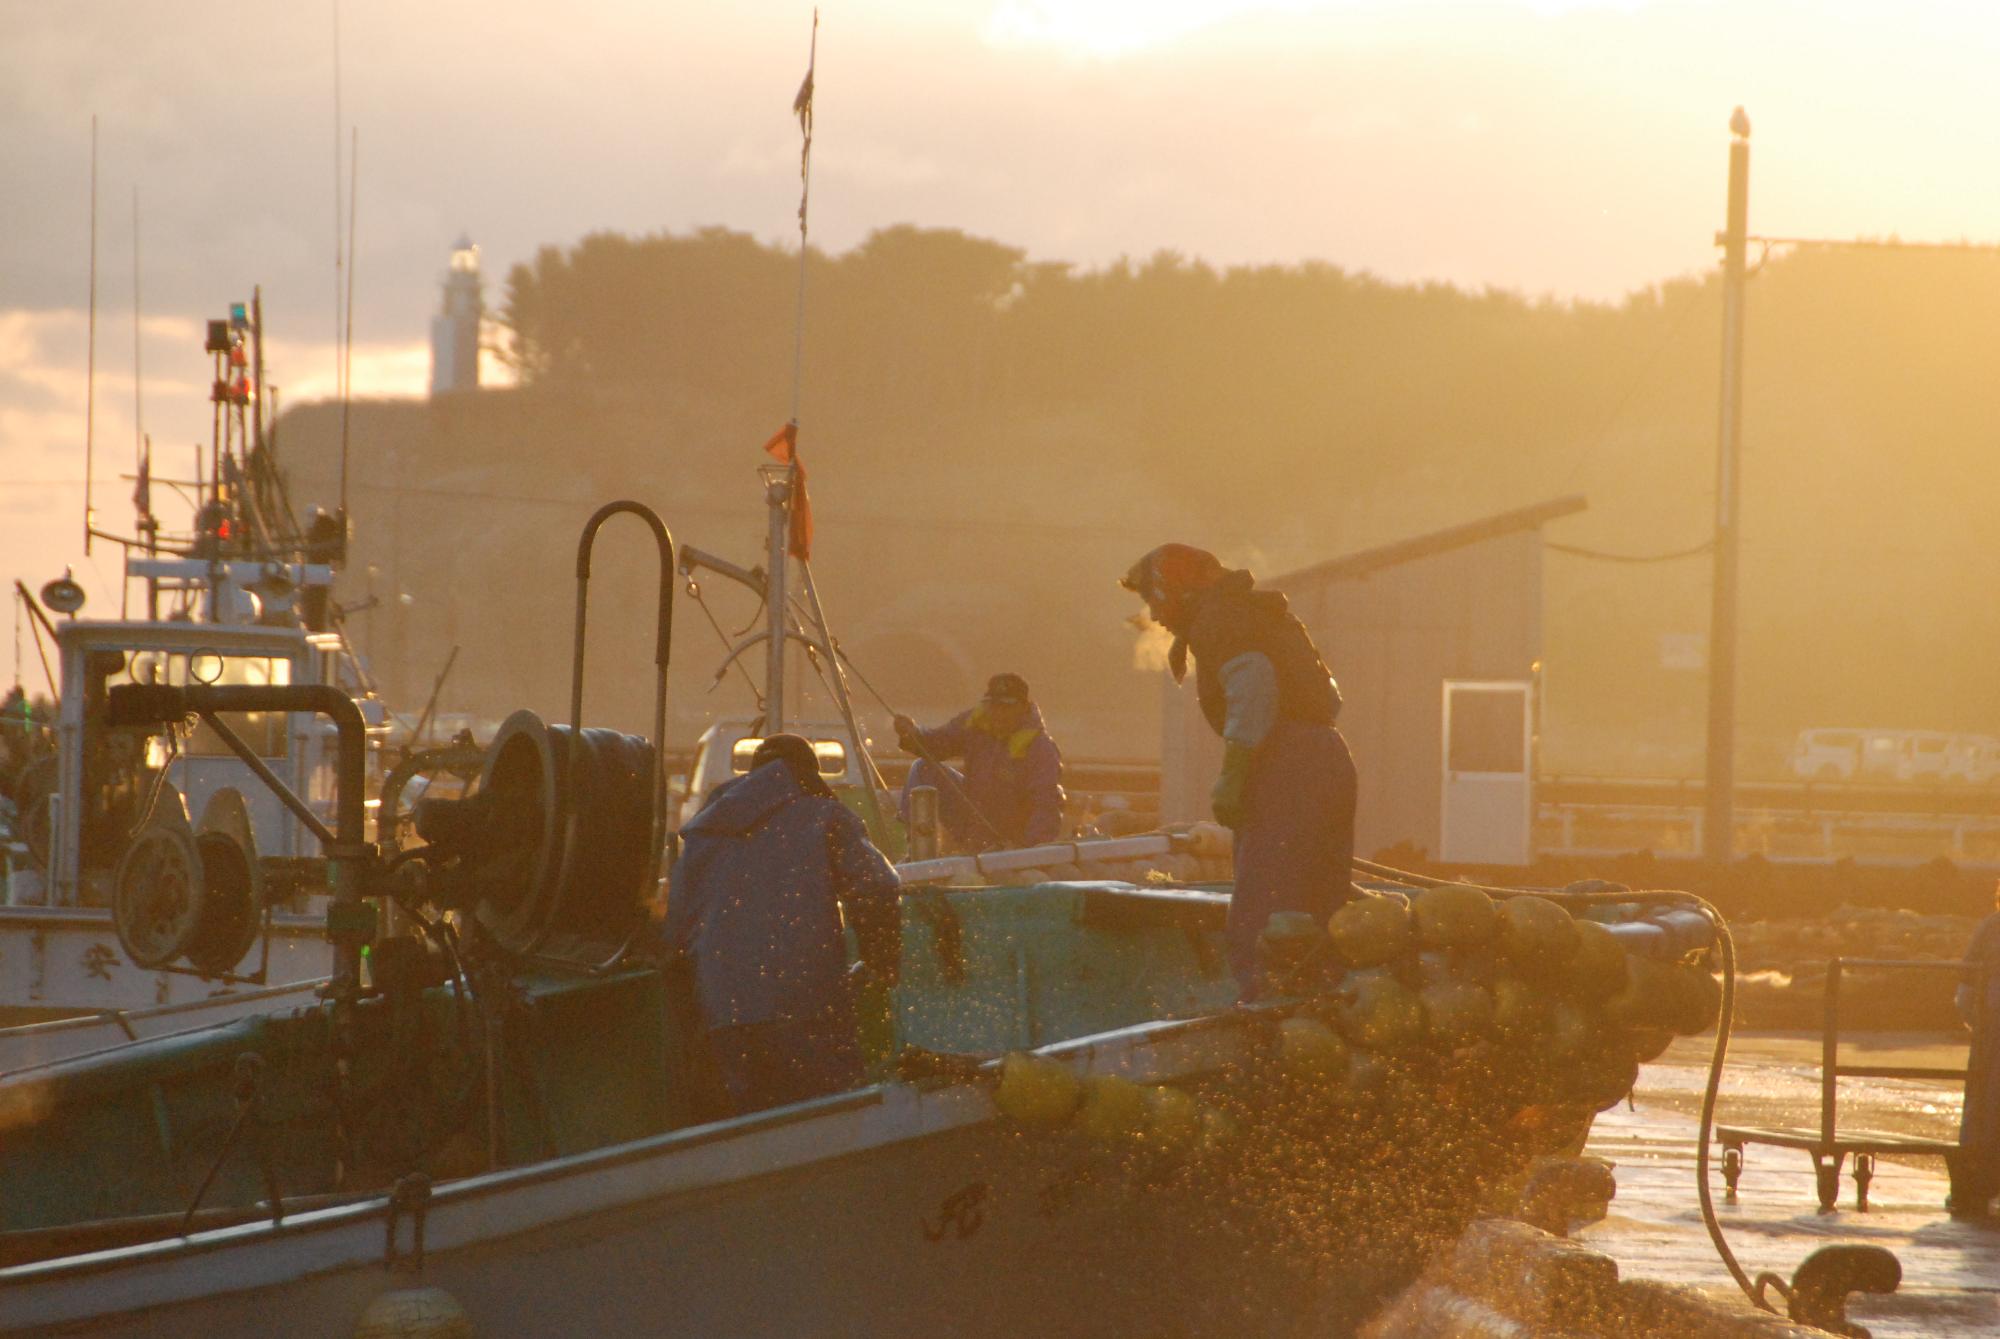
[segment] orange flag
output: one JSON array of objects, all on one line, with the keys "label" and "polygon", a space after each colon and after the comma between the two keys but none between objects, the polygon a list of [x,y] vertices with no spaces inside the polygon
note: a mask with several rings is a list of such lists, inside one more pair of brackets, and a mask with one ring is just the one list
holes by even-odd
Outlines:
[{"label": "orange flag", "polygon": [[813,523],[805,469],[797,454],[797,422],[789,422],[765,443],[764,450],[778,461],[792,467],[794,479],[794,494],[791,501],[788,552],[800,561],[809,561],[813,532]]}]

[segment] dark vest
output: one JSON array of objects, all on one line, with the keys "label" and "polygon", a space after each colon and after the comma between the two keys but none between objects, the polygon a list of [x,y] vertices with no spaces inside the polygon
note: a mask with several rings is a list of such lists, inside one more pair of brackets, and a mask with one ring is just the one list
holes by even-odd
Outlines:
[{"label": "dark vest", "polygon": [[1274,669],[1278,687],[1278,719],[1331,726],[1342,704],[1337,686],[1303,625],[1289,611],[1286,598],[1281,592],[1253,590],[1247,572],[1232,572],[1202,597],[1189,626],[1187,645],[1195,660],[1197,696],[1205,718],[1219,735],[1227,720],[1227,702],[1220,675],[1221,668],[1239,656],[1257,651],[1265,655]]}]

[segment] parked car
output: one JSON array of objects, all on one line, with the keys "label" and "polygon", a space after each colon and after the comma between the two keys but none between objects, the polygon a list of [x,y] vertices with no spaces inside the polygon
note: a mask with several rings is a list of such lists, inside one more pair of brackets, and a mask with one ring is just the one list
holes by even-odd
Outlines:
[{"label": "parked car", "polygon": [[[718,786],[747,772],[762,737],[758,722],[749,719],[724,719],[710,726],[699,738],[680,805],[677,827],[691,819]],[[812,743],[822,777],[842,802],[866,819],[870,817],[865,798],[868,762],[852,744],[848,729],[840,723],[808,722],[787,725],[788,732],[804,736]],[[896,817],[894,792],[878,793],[884,824],[879,830],[870,822],[871,838],[894,858],[901,856],[907,840]]]}]

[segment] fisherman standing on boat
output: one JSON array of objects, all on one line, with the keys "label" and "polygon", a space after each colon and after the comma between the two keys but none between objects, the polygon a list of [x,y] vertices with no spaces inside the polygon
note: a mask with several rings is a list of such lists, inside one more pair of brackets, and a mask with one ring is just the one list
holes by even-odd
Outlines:
[{"label": "fisherman standing on boat", "polygon": [[1952,1185],[1947,1207],[1955,1218],[1990,1222],[1993,1197],[2000,1192],[2000,884],[1995,887],[1995,911],[1979,922],[1965,954],[1969,969],[1957,992],[1956,1003],[1960,1014],[1972,1031],[1958,1149],[1946,1157]]},{"label": "fisherman standing on boat", "polygon": [[778,734],[761,741],[748,774],[723,785],[681,830],[682,852],[672,870],[664,934],[692,965],[695,1009],[731,1106],[739,1114],[855,1088],[865,1081],[842,921],[855,928],[864,970],[891,987],[899,975],[900,925],[898,875],[868,837],[862,821],[836,799],[820,775],[812,744],[798,735]]},{"label": "fisherman standing on boat", "polygon": [[1302,910],[1322,920],[1349,897],[1357,779],[1352,757],[1334,722],[1341,704],[1337,687],[1309,636],[1279,592],[1256,590],[1248,570],[1225,570],[1212,552],[1171,543],[1151,551],[1129,570],[1121,584],[1145,599],[1151,618],[1175,635],[1168,662],[1177,683],[1185,678],[1189,654],[1194,656],[1200,709],[1224,742],[1224,763],[1211,795],[1214,817],[1234,831],[1235,884],[1226,928],[1231,964],[1245,1000],[1258,994],[1257,942],[1271,913]]},{"label": "fisherman standing on boat", "polygon": [[[938,792],[940,822],[956,847],[973,851],[1038,845],[1060,839],[1065,795],[1061,785],[1061,757],[1023,678],[1013,673],[994,674],[979,705],[930,730],[922,729],[908,716],[897,715],[893,722],[901,748],[918,757],[904,784],[899,813],[908,822],[911,790],[928,785]],[[963,772],[946,764],[957,757],[964,760]]]}]

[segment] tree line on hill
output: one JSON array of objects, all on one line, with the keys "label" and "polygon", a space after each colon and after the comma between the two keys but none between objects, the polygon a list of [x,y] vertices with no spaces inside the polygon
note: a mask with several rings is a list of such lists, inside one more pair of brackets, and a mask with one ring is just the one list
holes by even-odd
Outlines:
[{"label": "tree line on hill", "polygon": [[[1715,275],[1676,279],[1610,303],[1564,302],[1433,284],[1397,284],[1321,262],[1219,268],[1171,252],[1093,269],[1030,258],[1022,249],[953,231],[898,225],[841,254],[809,253],[804,341],[805,455],[861,493],[898,498],[892,515],[1058,522],[1108,533],[1187,538],[1269,571],[1576,491],[1592,505],[1548,536],[1567,546],[1639,558],[1697,550],[1712,530],[1720,301]],[[2000,265],[1987,253],[1812,252],[1770,257],[1750,283],[1743,530],[1743,726],[1753,770],[1776,770],[1797,729],[1831,723],[1971,729],[2000,727],[2000,692],[1984,663],[1999,622],[1982,598],[1995,564],[1985,538],[2000,470],[1991,449],[2000,408]],[[683,235],[594,235],[513,268],[497,309],[500,341],[524,391],[734,425],[747,440],[789,413],[797,252],[720,228]],[[1550,717],[1543,741],[1559,770],[1681,772],[1699,761],[1709,574],[1705,554],[1648,564],[1606,563],[1564,552],[1549,556],[1545,613]]]}]

